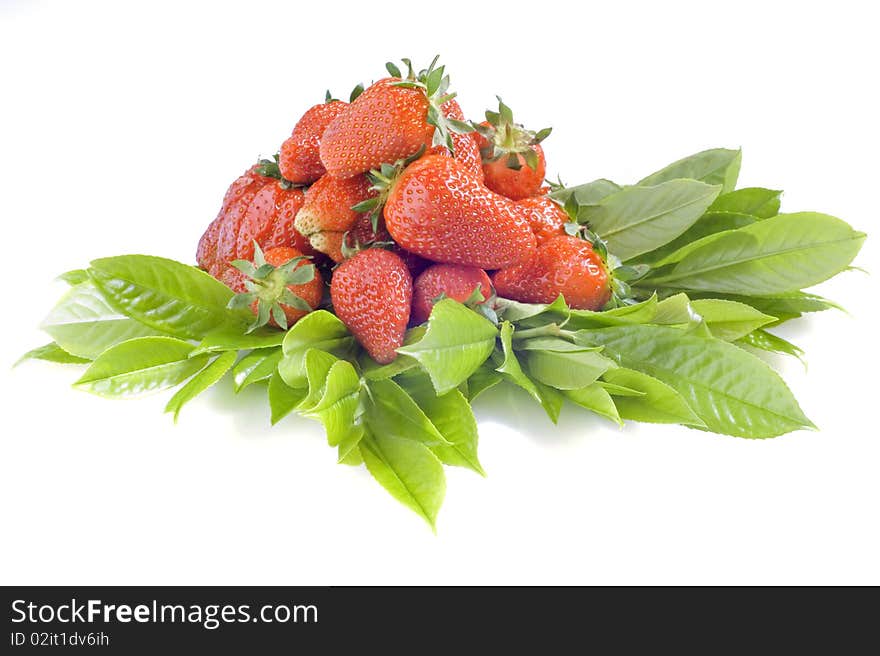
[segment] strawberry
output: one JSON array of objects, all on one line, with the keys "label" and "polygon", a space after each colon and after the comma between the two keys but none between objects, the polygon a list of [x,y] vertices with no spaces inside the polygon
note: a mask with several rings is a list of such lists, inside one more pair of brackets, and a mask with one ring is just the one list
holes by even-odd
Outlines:
[{"label": "strawberry", "polygon": [[380,248],[368,248],[343,261],[333,273],[330,290],[334,311],[375,361],[384,365],[395,359],[397,350],[403,343],[404,335],[410,316],[412,293],[412,279],[402,259],[394,253]]},{"label": "strawberry", "polygon": [[384,209],[386,227],[396,242],[406,250],[433,261],[474,266],[485,269],[497,269],[512,265],[533,251],[536,242],[527,222],[524,210],[509,200],[487,189],[457,161],[440,155],[428,155],[407,167],[391,186]]},{"label": "strawberry", "polygon": [[515,203],[526,211],[529,224],[539,245],[554,236],[566,234],[564,226],[571,220],[559,205],[547,196],[543,195],[526,198]]},{"label": "strawberry", "polygon": [[463,303],[475,297],[477,293],[481,296],[475,300],[479,303],[485,302],[492,294],[491,282],[487,274],[480,268],[451,264],[436,264],[429,267],[417,277],[413,285],[412,319],[414,323],[419,324],[427,320],[437,298],[444,296]]},{"label": "strawberry", "polygon": [[[199,241],[196,258],[200,267],[212,273],[222,271],[228,260],[226,256],[233,254],[238,231],[227,224],[231,221],[240,221],[247,205],[262,185],[268,181],[268,177],[258,174],[259,163],[252,167],[230,185],[224,197],[220,210]],[[220,252],[220,236],[226,230],[225,251]]]},{"label": "strawberry", "polygon": [[462,121],[446,117],[440,107],[455,96],[447,93],[449,78],[444,75],[444,66],[436,67],[437,57],[428,69],[416,75],[408,60],[404,60],[409,70],[405,78],[394,64],[386,64],[391,76],[373,83],[327,126],[320,143],[320,157],[329,175],[346,178],[377,169],[382,165],[411,157],[421,149],[437,145],[445,145],[454,151],[452,132],[470,132],[474,129]]},{"label": "strawberry", "polygon": [[485,183],[488,188],[513,200],[519,200],[539,193],[546,171],[545,157],[540,142],[550,135],[551,129],[546,128],[536,133],[526,130],[522,125],[514,123],[512,111],[499,99],[499,112],[486,111],[487,121],[477,126],[478,140],[481,150]]},{"label": "strawberry", "polygon": [[307,238],[314,249],[328,255],[337,262],[342,260],[341,247],[344,233],[352,229],[361,213],[351,208],[373,196],[370,181],[363,175],[343,179],[325,175],[314,184],[306,192],[304,204],[297,214],[294,223],[295,229]]},{"label": "strawberry", "polygon": [[286,330],[292,324],[319,305],[323,294],[323,282],[320,274],[301,252],[291,247],[276,247],[263,253],[258,245],[254,245],[253,261],[237,260],[232,264],[241,275],[237,279],[227,273],[225,277],[232,280],[234,290],[243,286],[246,291],[238,293],[229,302],[230,309],[250,307],[256,316],[248,332],[270,323]]},{"label": "strawberry", "polygon": [[280,171],[284,178],[294,183],[309,184],[317,180],[326,172],[320,158],[319,149],[320,140],[328,125],[345,110],[348,104],[328,97],[326,102],[312,107],[300,118],[293,130],[291,135],[282,145],[279,157]]},{"label": "strawberry", "polygon": [[574,236],[563,235],[553,237],[543,243],[524,260],[520,263],[497,272],[493,278],[495,288],[499,296],[527,303],[552,303],[561,293],[571,308],[600,311],[611,298],[611,280],[605,263],[589,242]]},{"label": "strawberry", "polygon": [[295,217],[305,202],[305,194],[301,188],[292,188],[283,190],[276,205],[276,212],[267,237],[261,246],[266,249],[284,246],[290,246],[300,251],[305,255],[312,256],[317,253],[311,247],[309,240],[296,230],[294,226]]},{"label": "strawberry", "polygon": [[[459,133],[453,132],[451,136],[454,147],[454,154],[444,145],[434,146],[429,152],[433,154],[441,154],[454,157],[458,161],[475,177],[482,182],[484,178],[480,148],[477,132],[467,133]],[[453,99],[443,104],[441,109],[445,117],[463,122],[465,117],[457,101]]]}]

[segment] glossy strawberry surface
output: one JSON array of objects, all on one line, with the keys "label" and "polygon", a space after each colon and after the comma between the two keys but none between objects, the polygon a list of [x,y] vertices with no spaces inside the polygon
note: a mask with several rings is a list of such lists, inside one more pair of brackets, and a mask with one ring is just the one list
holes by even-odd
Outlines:
[{"label": "glossy strawberry surface", "polygon": [[316,250],[326,254],[336,261],[341,261],[340,248],[344,233],[352,229],[361,214],[351,209],[355,205],[373,196],[369,180],[363,175],[343,179],[325,175],[307,190],[303,206],[296,215],[295,224],[296,230],[309,239],[311,246]]},{"label": "glossy strawberry surface", "polygon": [[484,301],[490,297],[492,292],[491,281],[484,270],[474,267],[450,264],[436,264],[427,268],[414,280],[413,287],[412,318],[414,323],[422,323],[427,320],[436,299],[442,295],[460,302],[464,302],[471,298],[478,287],[483,297]]},{"label": "glossy strawberry surface", "polygon": [[321,138],[328,125],[347,108],[347,103],[335,100],[310,107],[296,124],[291,135],[281,146],[279,158],[279,167],[283,178],[299,184],[309,184],[320,178],[326,171],[321,161],[319,148]]},{"label": "glossy strawberry surface", "polygon": [[428,98],[422,89],[394,86],[402,80],[396,78],[385,78],[371,85],[329,124],[320,141],[320,158],[327,172],[332,176],[345,178],[364,173],[385,163],[392,163],[415,154],[422,146],[430,148],[434,127],[427,123]]},{"label": "glossy strawberry surface", "polygon": [[[297,285],[288,285],[287,288],[313,308],[317,308],[323,298],[323,280],[319,271],[315,268],[314,278],[305,284]],[[267,263],[278,268],[293,259],[304,255],[298,249],[290,247],[277,247],[265,251],[264,256]],[[306,311],[281,304],[282,308],[287,319],[288,325],[291,325],[307,314]],[[308,264],[308,260],[302,260],[296,268]],[[270,322],[274,324],[274,319]]]},{"label": "glossy strawberry surface", "polygon": [[393,252],[378,248],[370,248],[359,252],[342,262],[333,273],[330,292],[334,311],[376,362],[385,364],[395,359],[397,350],[402,344],[410,315],[412,296],[412,278],[403,260]]},{"label": "glossy strawberry surface", "polygon": [[573,236],[564,235],[552,237],[541,245],[527,258],[518,264],[495,273],[493,281],[497,294],[502,297],[529,303],[552,303],[561,293],[572,309],[601,310],[611,297],[609,277],[605,263],[589,242]]},{"label": "glossy strawberry surface", "polygon": [[486,188],[457,161],[440,155],[428,155],[406,168],[392,187],[384,208],[384,216],[387,229],[397,243],[406,250],[436,262],[462,264],[487,269],[495,269],[508,266],[527,256],[534,248],[536,243],[523,210],[511,201]]},{"label": "glossy strawberry surface", "polygon": [[525,210],[529,225],[539,245],[554,236],[565,234],[564,225],[569,222],[569,218],[559,205],[547,196],[543,195],[523,199],[515,203]]},{"label": "glossy strawberry surface", "polygon": [[532,146],[537,155],[538,164],[535,169],[530,168],[521,154],[515,154],[519,164],[519,169],[509,167],[507,157],[502,157],[496,161],[484,162],[482,166],[486,186],[496,192],[513,200],[519,200],[538,194],[546,174],[546,164],[544,152],[540,144],[536,144]]},{"label": "glossy strawberry surface", "polygon": [[[431,149],[431,154],[444,154],[448,156],[452,155],[466,170],[479,180],[483,181],[482,159],[478,139],[479,135],[475,132],[460,134],[452,131],[451,136],[453,143],[454,155],[444,146],[436,146]],[[452,99],[442,105],[443,114],[448,118],[465,121],[465,116],[456,100]]]}]

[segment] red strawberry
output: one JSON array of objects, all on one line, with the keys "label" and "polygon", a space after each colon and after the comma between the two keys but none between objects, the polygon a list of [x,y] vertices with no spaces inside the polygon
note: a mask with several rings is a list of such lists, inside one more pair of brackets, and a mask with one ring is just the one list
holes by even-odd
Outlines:
[{"label": "red strawberry", "polygon": [[514,123],[512,111],[499,99],[499,112],[486,111],[487,120],[477,128],[486,186],[496,192],[514,200],[522,199],[538,193],[544,180],[546,169],[545,157],[540,142],[550,134],[549,127],[536,133],[526,130],[522,125]]},{"label": "red strawberry", "polygon": [[[484,178],[480,148],[479,136],[476,132],[468,133],[458,133],[452,132],[451,137],[454,147],[454,156],[446,146],[440,145],[433,147],[429,152],[433,154],[441,154],[454,157],[467,170],[477,179],[482,182]],[[442,111],[445,117],[464,122],[465,117],[457,101],[452,99],[442,105]]]},{"label": "red strawberry", "polygon": [[331,100],[308,109],[294,128],[291,135],[282,145],[279,158],[280,172],[284,178],[294,183],[309,184],[320,178],[326,172],[320,158],[319,147],[321,137],[329,124],[349,105],[339,100]]},{"label": "red strawberry", "polygon": [[471,298],[477,288],[483,297],[483,302],[491,296],[491,282],[484,270],[474,267],[449,264],[435,264],[428,268],[417,277],[413,285],[412,319],[414,323],[422,323],[427,320],[436,299],[442,295],[463,303]]},{"label": "red strawberry", "polygon": [[409,320],[412,296],[412,279],[402,259],[394,253],[380,248],[370,248],[359,252],[339,265],[333,274],[330,290],[334,311],[375,361],[384,365],[395,359],[397,350],[403,343],[405,331]]},{"label": "red strawberry", "polygon": [[529,224],[539,245],[553,236],[565,234],[564,226],[570,219],[560,206],[547,196],[535,196],[515,202],[516,204],[526,210]]},{"label": "red strawberry", "polygon": [[329,174],[338,177],[351,177],[378,167],[383,163],[393,162],[411,155],[418,151],[420,147],[430,145],[434,128],[426,122],[429,103],[423,89],[395,86],[403,80],[393,77],[375,82],[329,124],[323,135],[320,145],[320,158]]},{"label": "red strawberry", "polygon": [[542,244],[526,259],[520,263],[497,272],[493,278],[495,289],[499,296],[523,302],[536,303],[551,303],[562,293],[571,308],[591,310],[600,310],[611,298],[610,279],[606,265],[599,254],[594,251],[590,243],[573,236],[564,235],[552,237]]},{"label": "red strawberry", "polygon": [[266,250],[282,246],[290,246],[309,256],[315,255],[316,251],[312,249],[308,239],[295,229],[294,224],[296,215],[303,205],[305,200],[305,194],[301,188],[291,188],[282,191],[280,200],[276,206],[277,210],[268,236],[261,245]]},{"label": "red strawberry", "polygon": [[509,266],[533,252],[536,243],[525,216],[525,212],[511,201],[487,189],[455,160],[437,155],[430,155],[422,158],[405,169],[391,187],[384,209],[386,227],[396,242],[404,249],[433,261],[474,266],[485,269],[495,269]]},{"label": "red strawberry", "polygon": [[444,74],[445,66],[436,67],[437,57],[428,68],[416,75],[408,60],[404,60],[409,70],[405,79],[394,63],[385,65],[392,76],[374,83],[360,95],[328,125],[321,139],[320,157],[328,173],[337,177],[348,177],[408,158],[433,145],[445,145],[454,150],[453,133],[472,133],[473,128],[459,119],[446,115],[442,108],[455,94],[448,94],[449,78]]},{"label": "red strawberry", "polygon": [[253,257],[255,240],[263,247],[272,230],[282,190],[277,181],[272,180],[261,187],[245,210],[237,238],[235,249],[235,255],[237,259],[251,260]]},{"label": "red strawberry", "polygon": [[370,181],[363,175],[342,179],[325,175],[309,188],[306,194],[304,204],[297,214],[294,223],[296,230],[309,239],[312,248],[328,255],[336,261],[341,261],[342,257],[340,250],[344,233],[352,229],[356,221],[361,214],[351,209],[355,205],[371,198],[373,194]]},{"label": "red strawberry", "polygon": [[199,241],[196,258],[200,267],[208,271],[214,270],[216,261],[220,233],[233,206],[237,206],[245,194],[255,193],[265,181],[264,176],[259,175],[255,172],[259,165],[255,165],[233,182],[228,189],[225,195],[218,215],[206,230]]},{"label": "red strawberry", "polygon": [[264,254],[257,246],[254,252],[253,262],[238,260],[232,270],[237,272],[238,276],[225,272],[224,278],[233,290],[239,292],[229,303],[230,308],[250,307],[256,316],[249,332],[263,325],[270,324],[286,329],[320,304],[323,294],[323,282],[319,272],[300,251],[290,247],[281,247],[270,249]]},{"label": "red strawberry", "polygon": [[268,184],[275,184],[274,179],[255,173],[252,181],[230,205],[218,233],[215,261],[211,273],[216,276],[233,260],[238,258],[237,250],[238,242],[238,235],[241,229],[248,207],[261,189]]}]

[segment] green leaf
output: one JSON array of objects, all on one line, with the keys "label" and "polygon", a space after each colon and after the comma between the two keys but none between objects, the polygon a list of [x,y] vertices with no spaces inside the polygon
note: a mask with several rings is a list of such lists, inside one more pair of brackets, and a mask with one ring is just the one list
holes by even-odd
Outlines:
[{"label": "green leaf", "polygon": [[736,344],[743,345],[769,352],[772,352],[792,356],[803,362],[804,351],[794,344],[772,333],[763,329],[759,329],[737,340]]},{"label": "green leaf", "polygon": [[562,390],[573,390],[585,387],[593,383],[608,369],[615,366],[614,362],[592,349],[581,347],[559,340],[572,348],[564,350],[533,350],[528,348],[528,344],[524,344],[525,348],[520,351],[525,367],[532,379],[554,388]]},{"label": "green leaf", "polygon": [[619,425],[623,425],[614,401],[606,389],[598,383],[593,383],[585,387],[574,390],[568,390],[564,392],[565,397],[574,403],[586,409],[610,420]]},{"label": "green leaf", "polygon": [[354,424],[361,391],[361,382],[358,374],[349,362],[339,359],[329,369],[321,398],[312,408],[303,412],[304,415],[320,420],[324,425],[329,446],[340,445],[354,429]]},{"label": "green leaf", "polygon": [[74,385],[78,388],[106,397],[126,397],[145,394],[178,385],[204,367],[208,359],[207,355],[189,357],[194,346],[184,341],[169,337],[143,337],[126,341],[111,347],[97,358]]},{"label": "green leaf", "polygon": [[[615,403],[621,418],[650,423],[670,423],[687,425],[704,428],[706,423],[698,417],[680,394],[670,386],[655,378],[642,372],[624,368],[617,368],[605,373],[605,382],[626,389],[625,394],[616,394],[612,387],[609,391],[615,398]],[[631,394],[637,391],[641,394]]]},{"label": "green leaf", "polygon": [[649,263],[655,268],[679,261],[688,252],[696,249],[703,239],[710,237],[719,233],[744,227],[755,223],[757,219],[749,215],[727,212],[707,212],[682,234],[672,241],[637,258],[638,263]]},{"label": "green leaf", "polygon": [[222,351],[263,349],[281,346],[285,333],[279,330],[269,329],[260,329],[251,333],[229,329],[222,329],[208,334],[195,349],[194,353],[204,353]]},{"label": "green leaf", "polygon": [[183,406],[221,380],[235,362],[237,356],[236,352],[230,351],[221,354],[209,364],[196,374],[183,386],[175,393],[166,406],[165,412],[174,412],[175,423]]},{"label": "green leaf", "polygon": [[376,435],[369,434],[362,437],[359,446],[361,455],[370,473],[393,497],[425,519],[436,532],[436,519],[445,494],[446,482],[442,464],[429,448],[418,442],[380,434]]},{"label": "green leaf", "polygon": [[[516,323],[546,314],[552,314],[564,318],[568,317],[570,310],[565,302],[564,298],[560,294],[552,304],[545,304],[525,303],[503,298],[498,298],[496,304],[498,315],[505,320]],[[539,323],[542,325],[547,322],[543,320]]]},{"label": "green leaf", "polygon": [[422,374],[410,375],[399,377],[399,382],[425,414],[431,422],[450,444],[434,446],[432,450],[442,462],[448,465],[468,468],[483,476],[485,472],[480,464],[478,456],[478,436],[477,425],[470,404],[463,394],[457,388],[441,396],[436,395],[429,378]]},{"label": "green leaf", "polygon": [[353,466],[357,466],[364,463],[359,447],[360,443],[365,433],[364,429],[362,425],[355,425],[338,446],[337,449],[338,456],[337,463]]},{"label": "green leaf", "polygon": [[318,404],[323,396],[326,383],[329,372],[338,359],[330,353],[316,349],[310,349],[305,353],[304,364],[308,393],[296,408],[299,412],[304,413],[310,410]]},{"label": "green leaf", "polygon": [[534,381],[523,371],[512,345],[512,337],[515,329],[510,322],[505,321],[501,323],[500,337],[503,351],[503,358],[501,364],[495,369],[507,379],[527,392],[539,403],[554,423],[558,420],[561,405],[558,392]]},{"label": "green leaf", "polygon": [[735,187],[741,164],[741,150],[711,149],[683,158],[652,174],[641,180],[637,185],[644,186],[651,186],[678,179],[687,178],[701,181],[713,185],[722,185],[724,193],[731,192]]},{"label": "green leaf", "polygon": [[621,366],[649,374],[675,389],[711,431],[743,437],[771,437],[803,428],[813,428],[782,379],[760,359],[733,345],[717,339],[707,338],[670,327],[638,325],[595,330],[588,335],[591,343],[605,346],[604,353],[618,361]]},{"label": "green leaf", "polygon": [[[364,378],[368,380],[376,380],[394,377],[402,373],[419,366],[419,362],[413,358],[406,355],[400,354],[389,364],[381,365],[375,362],[367,353],[363,352],[360,359],[360,365]],[[403,345],[408,346],[421,340],[426,331],[426,326],[420,325],[407,331]]]},{"label": "green leaf", "polygon": [[289,386],[284,382],[279,373],[275,371],[269,381],[268,388],[268,395],[271,414],[271,422],[273,426],[293,411],[302,401],[308,393],[308,388],[293,388]]},{"label": "green leaf", "polygon": [[89,276],[87,271],[83,269],[76,269],[64,273],[58,276],[57,279],[66,283],[71,286],[74,286],[89,281]]},{"label": "green leaf", "polygon": [[272,349],[261,349],[255,350],[243,357],[233,368],[234,389],[236,393],[253,384],[269,380],[275,371],[281,359],[281,349],[276,348]]},{"label": "green leaf", "polygon": [[671,180],[655,186],[643,187],[627,187],[603,199],[595,206],[581,207],[578,216],[579,222],[587,222],[595,233],[607,242],[608,250],[623,261],[651,251],[671,241],[680,235],[699,219],[721,191],[721,187],[710,185],[694,180]]},{"label": "green leaf", "polygon": [[770,218],[779,213],[781,191],[762,188],[743,188],[720,195],[710,207],[708,212],[725,212],[749,215],[761,219]]},{"label": "green leaf", "polygon": [[430,376],[438,394],[444,394],[468,379],[492,353],[497,335],[497,328],[481,315],[448,297],[435,304],[430,315],[427,331],[422,339],[413,344],[399,348],[398,352],[416,359]]},{"label": "green leaf", "polygon": [[620,186],[609,180],[605,179],[599,179],[588,183],[571,187],[565,187],[552,192],[548,195],[564,205],[572,196],[579,206],[595,205],[604,198],[621,190]]},{"label": "green leaf", "polygon": [[163,258],[140,255],[127,255],[95,260],[91,263],[90,276],[110,304],[119,311],[143,324],[181,338],[200,339],[219,328],[240,328],[251,318],[248,312],[234,312],[227,310],[226,306],[233,295],[230,289],[206,273],[194,267]]},{"label": "green leaf", "polygon": [[354,339],[345,326],[335,315],[325,310],[318,310],[308,314],[297,322],[287,333],[282,344],[284,355],[278,365],[279,372],[286,383],[292,387],[298,388],[307,386],[307,378],[304,363],[305,354],[310,349],[316,349],[330,353],[339,357],[346,357],[350,355],[355,346]]},{"label": "green leaf", "polygon": [[720,294],[708,292],[691,294],[697,298],[721,298],[746,304],[764,313],[775,317],[796,316],[806,313],[835,309],[842,310],[840,306],[834,302],[821,296],[801,291],[761,296],[749,296],[734,294]]},{"label": "green leaf", "polygon": [[693,324],[699,322],[701,319],[692,306],[688,295],[683,293],[679,293],[664,299],[657,304],[656,311],[651,323],[663,325],[670,325]]},{"label": "green leaf", "polygon": [[33,349],[24,354],[13,366],[17,366],[26,360],[35,359],[43,360],[63,364],[88,364],[91,360],[70,354],[52,341],[51,343]]},{"label": "green leaf", "polygon": [[734,341],[761,327],[774,322],[777,318],[765,314],[748,305],[732,301],[719,299],[702,299],[691,301],[691,306],[705,321],[714,336],[725,341]]},{"label": "green leaf", "polygon": [[471,403],[480,395],[485,391],[495,386],[503,380],[503,376],[498,372],[489,364],[484,364],[471,375],[467,382],[467,395],[468,399]]},{"label": "green leaf", "polygon": [[824,214],[805,212],[777,216],[743,228],[716,235],[714,240],[689,253],[668,273],[650,279],[651,284],[690,290],[759,295],[795,291],[821,282],[846,269],[860,249],[865,237],[841,220]]},{"label": "green leaf", "polygon": [[42,323],[41,328],[52,337],[61,348],[71,354],[85,359],[94,359],[111,346],[132,338],[161,335],[161,332],[142,324],[119,313],[108,304],[99,290],[90,281],[76,285],[66,292]]},{"label": "green leaf", "polygon": [[364,420],[371,434],[391,436],[406,440],[416,441],[432,446],[449,443],[407,392],[397,383],[390,379],[369,381],[366,385],[367,395]]}]

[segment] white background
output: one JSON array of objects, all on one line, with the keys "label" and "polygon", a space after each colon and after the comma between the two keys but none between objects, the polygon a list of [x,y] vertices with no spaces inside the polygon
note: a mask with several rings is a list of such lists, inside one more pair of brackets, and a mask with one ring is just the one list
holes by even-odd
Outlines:
[{"label": "white background", "polygon": [[[0,1],[0,186],[5,290],[0,358],[2,411],[0,583],[42,584],[675,583],[880,583],[876,279],[855,271],[819,288],[851,311],[814,316],[784,331],[808,351],[809,373],[797,361],[779,361],[785,376],[820,431],[756,442],[649,424],[616,428],[570,408],[555,429],[519,392],[495,393],[477,405],[486,478],[451,469],[437,536],[359,470],[337,465],[316,421],[290,419],[270,430],[263,393],[255,388],[235,399],[227,384],[186,407],[177,426],[161,411],[167,396],[124,402],[108,401],[69,389],[77,370],[36,362],[9,369],[21,352],[48,340],[36,328],[63,288],[52,277],[100,256],[142,251],[192,262],[197,238],[216,212],[226,187],[257,155],[274,153],[301,113],[330,88],[338,94],[383,75],[383,62],[406,55],[421,63],[442,52],[466,113],[477,118],[499,92],[528,126],[555,128],[546,146],[550,170],[572,184],[604,176],[626,184],[688,153],[721,145],[745,150],[741,184],[785,189],[784,209],[826,210],[876,234],[878,169],[877,23],[867,3],[738,3],[717,10],[712,3],[446,3],[150,3]],[[856,264],[880,272],[875,234]]]}]

